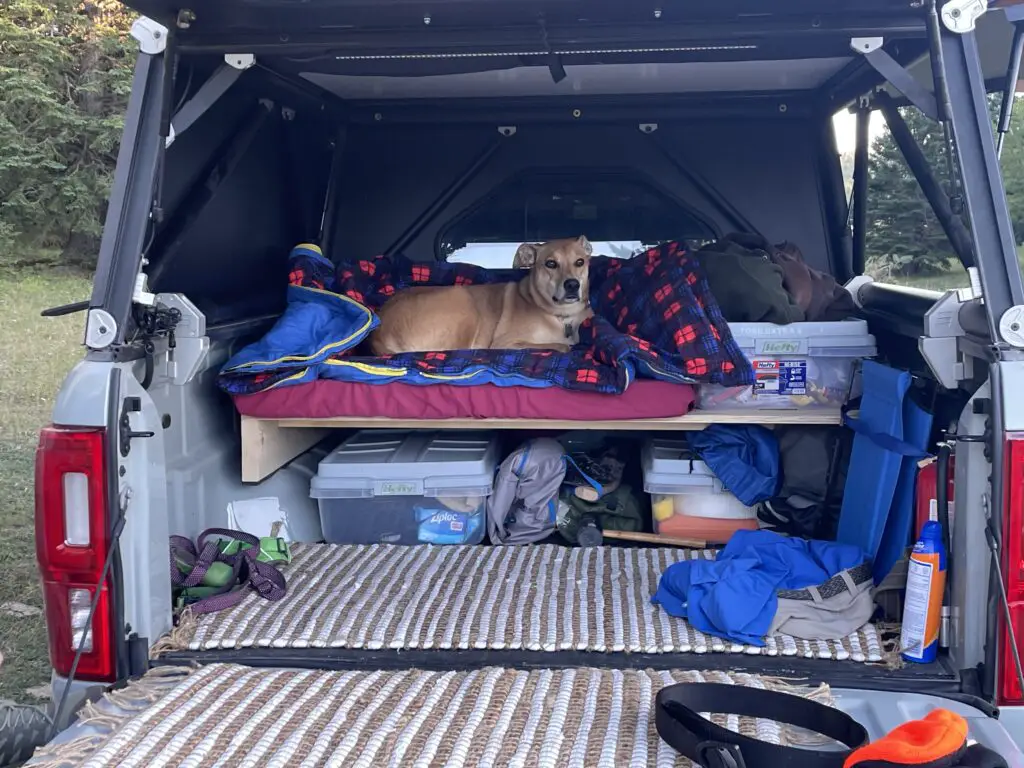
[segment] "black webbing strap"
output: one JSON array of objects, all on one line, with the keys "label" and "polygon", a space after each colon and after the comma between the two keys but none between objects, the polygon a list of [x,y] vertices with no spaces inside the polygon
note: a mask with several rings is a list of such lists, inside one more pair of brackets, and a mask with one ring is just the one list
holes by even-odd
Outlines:
[{"label": "black webbing strap", "polygon": [[[863,726],[842,711],[800,696],[737,685],[704,683],[684,683],[664,687],[656,696],[656,728],[661,738],[678,752],[704,768],[841,768],[851,751],[868,743],[868,735]],[[792,725],[818,733],[846,745],[849,749],[814,750],[776,745],[748,737],[719,726],[701,716],[699,712],[730,714],[771,720]]]}]

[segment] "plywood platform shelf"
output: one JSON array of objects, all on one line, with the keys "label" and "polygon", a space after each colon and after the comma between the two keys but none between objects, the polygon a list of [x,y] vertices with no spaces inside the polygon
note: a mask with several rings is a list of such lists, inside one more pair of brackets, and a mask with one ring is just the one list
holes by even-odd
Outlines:
[{"label": "plywood platform shelf", "polygon": [[594,421],[521,419],[403,419],[348,417],[320,419],[266,419],[247,416],[241,416],[242,458],[242,478],[244,482],[259,482],[322,440],[334,429],[398,428],[403,429],[506,429],[542,431],[563,431],[585,429],[612,431],[697,431],[713,424],[813,425],[838,425],[843,422],[839,409],[807,409],[803,410],[752,410],[694,411],[684,416],[650,419]]}]

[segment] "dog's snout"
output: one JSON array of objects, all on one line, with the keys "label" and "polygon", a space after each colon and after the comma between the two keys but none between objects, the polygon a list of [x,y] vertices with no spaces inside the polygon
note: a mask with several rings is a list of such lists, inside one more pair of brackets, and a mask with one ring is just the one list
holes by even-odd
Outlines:
[{"label": "dog's snout", "polygon": [[580,286],[580,281],[576,279],[566,279],[563,284],[564,288],[567,293],[578,293]]}]

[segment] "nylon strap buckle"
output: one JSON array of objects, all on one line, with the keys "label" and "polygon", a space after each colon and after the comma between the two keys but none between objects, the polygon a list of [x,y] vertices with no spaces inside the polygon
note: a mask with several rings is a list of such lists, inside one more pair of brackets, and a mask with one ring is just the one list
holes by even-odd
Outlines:
[{"label": "nylon strap buckle", "polygon": [[697,762],[704,768],[747,768],[745,761],[738,745],[732,744],[727,744],[717,741],[705,741],[697,745]]}]

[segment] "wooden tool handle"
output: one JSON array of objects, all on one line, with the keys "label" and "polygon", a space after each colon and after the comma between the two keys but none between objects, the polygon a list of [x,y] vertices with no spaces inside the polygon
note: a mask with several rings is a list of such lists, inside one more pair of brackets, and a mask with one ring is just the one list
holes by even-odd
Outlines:
[{"label": "wooden tool handle", "polygon": [[702,549],[707,548],[707,542],[699,540],[680,538],[648,533],[603,530],[603,538],[613,539],[669,546],[675,546]]}]

